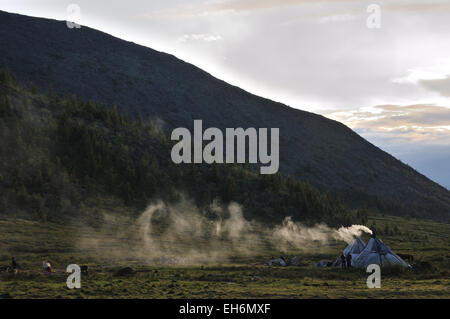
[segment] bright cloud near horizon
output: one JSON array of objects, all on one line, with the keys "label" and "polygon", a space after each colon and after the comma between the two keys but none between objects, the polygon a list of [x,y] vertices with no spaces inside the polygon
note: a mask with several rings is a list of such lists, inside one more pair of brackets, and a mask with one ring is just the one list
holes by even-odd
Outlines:
[{"label": "bright cloud near horizon", "polygon": [[[390,153],[446,187],[450,187],[450,0],[209,0],[95,1],[77,0],[66,2],[54,0],[38,1],[24,0],[8,1],[0,0],[0,10],[66,21],[68,17],[66,9],[71,2],[81,7],[81,24],[104,31],[124,39],[172,54],[209,72],[215,76],[258,95],[282,102],[293,107],[321,114],[344,123],[374,144]],[[367,9],[370,4],[378,4],[381,8],[381,28],[369,29],[365,23],[369,15]]]}]

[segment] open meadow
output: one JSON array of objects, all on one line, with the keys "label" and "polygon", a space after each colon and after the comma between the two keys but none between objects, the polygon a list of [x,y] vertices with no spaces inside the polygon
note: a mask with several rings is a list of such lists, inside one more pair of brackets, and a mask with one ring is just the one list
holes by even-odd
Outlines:
[{"label": "open meadow", "polygon": [[[370,225],[376,224],[377,229],[384,229],[386,225],[398,225],[398,234],[380,234],[380,238],[396,252],[410,254],[415,257],[415,261],[426,262],[430,269],[402,269],[382,270],[381,289],[368,289],[366,285],[367,274],[364,269],[314,268],[313,263],[323,259],[334,260],[346,243],[338,242],[314,250],[285,252],[272,249],[261,255],[242,256],[230,256],[225,260],[206,262],[202,264],[181,264],[162,257],[146,260],[132,254],[132,243],[127,243],[130,248],[130,257],[114,254],[114,241],[109,242],[104,238],[108,232],[102,231],[102,239],[105,245],[99,244],[88,248],[76,244],[88,237],[94,240],[99,234],[99,230],[20,220],[0,220],[0,265],[9,265],[11,256],[16,256],[20,268],[18,274],[0,273],[0,298],[450,298],[450,225],[432,222],[386,217],[376,217],[369,220]],[[72,263],[89,266],[89,275],[82,275],[81,289],[67,289],[65,268]],[[301,266],[271,267],[266,265],[269,257],[282,255],[287,256],[300,255]],[[50,261],[56,272],[51,275],[43,274],[41,266],[43,260]],[[137,272],[124,276],[117,276],[116,271],[124,267],[131,267]],[[109,235],[115,241],[117,234],[112,226]]]}]

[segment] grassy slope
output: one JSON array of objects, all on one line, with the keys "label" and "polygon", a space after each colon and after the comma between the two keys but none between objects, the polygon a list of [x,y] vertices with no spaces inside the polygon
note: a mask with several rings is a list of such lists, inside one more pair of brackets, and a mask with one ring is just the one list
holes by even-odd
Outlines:
[{"label": "grassy slope", "polygon": [[[345,271],[333,268],[319,269],[311,267],[314,261],[334,258],[343,247],[344,243],[337,243],[327,248],[321,248],[320,253],[312,251],[302,254],[304,265],[299,267],[268,267],[262,264],[269,256],[282,253],[277,251],[268,251],[265,255],[206,266],[169,266],[158,263],[147,264],[135,259],[115,259],[105,250],[81,250],[77,244],[81,237],[89,236],[95,239],[97,232],[91,229],[63,226],[49,223],[45,224],[21,220],[0,220],[0,265],[6,265],[13,253],[21,265],[20,273],[16,276],[0,273],[0,297],[5,298],[199,298],[256,298],[260,297],[273,298],[407,298],[450,298],[449,264],[450,260],[450,225],[431,222],[387,217],[377,217],[370,220],[369,224],[374,222],[380,230],[386,223],[398,225],[401,235],[381,236],[385,243],[397,252],[413,254],[416,259],[431,262],[436,269],[428,272],[408,271],[388,274],[382,271],[382,289],[367,289],[365,282],[368,275],[362,270]],[[67,276],[64,272],[66,266],[71,263],[86,264],[90,266],[91,274],[82,277],[82,288],[78,290],[67,290],[65,283]],[[115,277],[114,273],[120,266],[130,265],[139,271],[130,277]],[[56,270],[53,276],[43,276],[39,270],[43,259],[51,261]],[[111,230],[110,236],[115,238],[115,232]],[[300,253],[293,250],[290,255]]]}]

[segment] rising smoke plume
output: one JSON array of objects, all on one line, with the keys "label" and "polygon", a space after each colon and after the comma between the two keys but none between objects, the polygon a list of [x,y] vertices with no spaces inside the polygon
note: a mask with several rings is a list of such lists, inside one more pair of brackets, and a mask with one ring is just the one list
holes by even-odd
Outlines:
[{"label": "rising smoke plume", "polygon": [[208,217],[191,202],[183,199],[179,204],[169,205],[159,202],[149,205],[137,220],[126,219],[106,214],[104,219],[106,223],[104,229],[96,232],[96,236],[85,237],[81,242],[82,248],[97,251],[101,255],[108,255],[113,258],[119,259],[138,260],[150,263],[196,264],[219,263],[255,256],[266,256],[269,251],[288,252],[317,251],[319,246],[325,246],[337,241],[351,242],[355,237],[359,237],[363,232],[371,233],[370,229],[362,225],[355,225],[333,229],[324,224],[318,224],[312,227],[308,227],[287,217],[281,224],[271,228],[254,221],[249,221],[244,218],[241,206],[235,203],[225,206],[214,202],[209,209]]},{"label": "rising smoke plume", "polygon": [[274,232],[274,238],[278,243],[279,246],[282,251],[286,251],[291,247],[304,250],[306,249],[310,249],[318,244],[325,245],[329,243],[333,240],[349,243],[356,237],[360,237],[364,231],[372,235],[372,231],[367,227],[362,225],[353,225],[349,227],[341,227],[338,229],[331,228],[324,224],[318,224],[312,227],[303,226],[303,224],[294,222],[291,217],[286,217],[281,225],[275,227]]}]

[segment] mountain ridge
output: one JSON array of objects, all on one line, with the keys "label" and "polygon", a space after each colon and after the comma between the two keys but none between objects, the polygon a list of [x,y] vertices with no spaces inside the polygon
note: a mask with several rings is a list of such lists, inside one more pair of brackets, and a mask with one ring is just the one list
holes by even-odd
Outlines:
[{"label": "mountain ridge", "polygon": [[9,68],[23,83],[32,82],[41,92],[51,86],[60,94],[76,94],[83,99],[118,105],[120,111],[134,117],[159,119],[167,129],[181,126],[192,128],[193,119],[202,119],[205,127],[280,127],[280,171],[297,179],[308,181],[322,191],[337,194],[352,206],[368,205],[393,214],[405,214],[411,210],[420,215],[450,217],[450,192],[364,139],[343,124],[320,115],[300,110],[252,94],[216,78],[204,71],[171,55],[126,41],[84,26],[80,29],[67,29],[65,22],[6,13],[0,11],[0,41],[5,44],[0,49],[0,68]]}]

